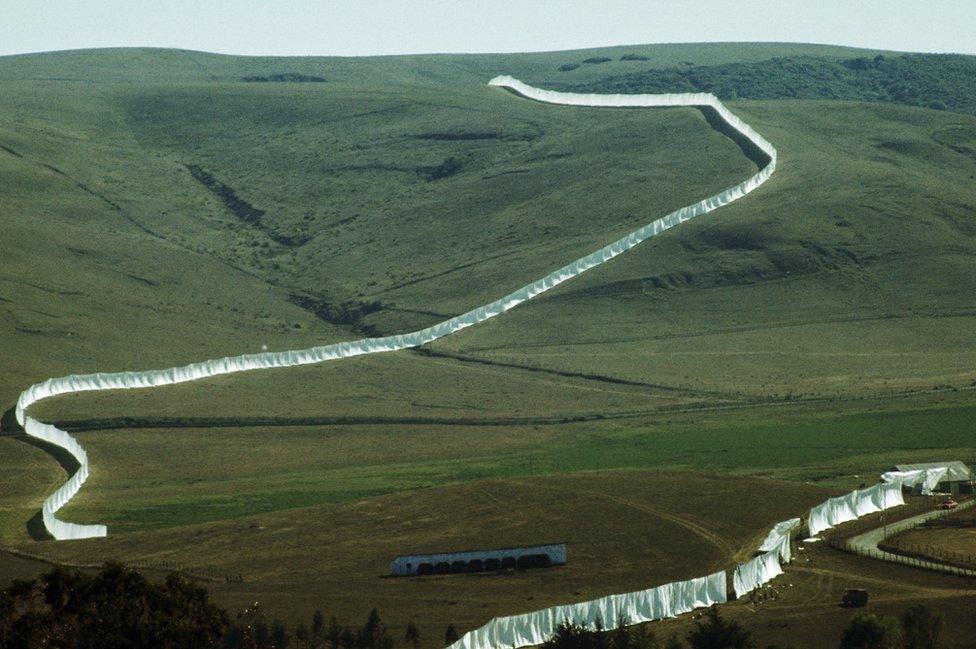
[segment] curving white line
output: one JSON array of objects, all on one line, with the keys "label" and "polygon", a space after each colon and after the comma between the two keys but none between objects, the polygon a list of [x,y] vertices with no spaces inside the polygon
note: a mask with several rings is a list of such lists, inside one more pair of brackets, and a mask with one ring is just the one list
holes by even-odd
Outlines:
[{"label": "curving white line", "polygon": [[706,106],[714,109],[725,122],[748,139],[769,157],[769,163],[749,179],[695,204],[684,207],[652,222],[622,238],[545,276],[495,301],[430,327],[410,333],[334,344],[292,351],[259,353],[228,357],[160,370],[73,375],[50,379],[30,386],[19,397],[14,414],[28,435],[48,442],[67,450],[80,464],[78,471],[43,503],[42,514],[45,527],[56,540],[102,537],[108,533],[105,525],[80,525],[58,519],[55,515],[79,490],[89,474],[88,456],[77,440],[64,431],[26,415],[27,408],[39,400],[63,394],[98,390],[144,388],[171,385],[220,375],[259,369],[305,365],[365,354],[386,352],[421,346],[503,313],[528,300],[611,259],[648,239],[692,218],[707,213],[744,196],[765,182],[776,168],[776,150],[769,142],[729,110],[712,94],[612,95],[566,93],[533,88],[507,75],[490,80],[489,85],[507,88],[525,97],[547,103],[578,106],[631,107]]}]

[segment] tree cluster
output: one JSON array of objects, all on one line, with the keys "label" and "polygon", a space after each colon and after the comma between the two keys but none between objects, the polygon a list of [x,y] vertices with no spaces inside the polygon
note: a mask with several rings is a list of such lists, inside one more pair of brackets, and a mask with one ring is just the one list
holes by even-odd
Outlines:
[{"label": "tree cluster", "polygon": [[[30,647],[57,649],[393,649],[397,644],[375,609],[361,627],[342,626],[334,616],[328,622],[320,611],[316,611],[309,626],[302,622],[292,629],[276,619],[268,621],[257,602],[234,616],[209,600],[208,592],[174,573],[160,583],[151,582],[138,572],[117,563],[108,563],[94,575],[58,567],[34,580],[16,580],[0,592],[0,649],[22,649]],[[420,632],[411,621],[402,640],[409,649],[419,649]],[[458,636],[451,625],[446,638]]]},{"label": "tree cluster", "polygon": [[[714,605],[696,623],[683,641],[674,635],[662,644],[647,625],[625,626],[626,620],[619,621],[618,628],[606,631],[598,621],[596,631],[567,622],[560,626],[552,638],[542,645],[544,649],[685,649],[755,649],[757,645],[751,636],[737,621],[724,619]],[[841,636],[840,649],[939,649],[944,646],[941,639],[944,623],[941,613],[920,604],[906,609],[899,619],[861,612],[855,615]],[[776,649],[775,645],[767,645],[765,649]]]},{"label": "tree cluster", "polygon": [[945,622],[942,614],[923,605],[915,605],[905,610],[899,619],[867,613],[860,613],[855,616],[843,633],[839,649],[938,649],[943,646],[941,638]]},{"label": "tree cluster", "polygon": [[161,584],[150,583],[139,573],[117,564],[107,564],[94,576],[57,567],[36,580],[16,580],[0,593],[0,647],[7,649],[38,647],[85,649],[100,649],[148,647],[172,648],[197,647],[219,647],[228,623],[228,616],[224,610],[209,601],[207,592],[173,573]]},{"label": "tree cluster", "polygon": [[655,93],[682,92],[709,92],[722,99],[822,99],[896,103],[976,114],[976,58],[956,55],[912,54],[902,56],[844,59],[815,56],[787,56],[758,61],[740,62],[716,65],[652,69],[636,73],[613,76],[591,83],[565,87],[569,89],[590,92]]},{"label": "tree cluster", "polygon": [[686,636],[687,645],[674,635],[662,644],[648,625],[627,626],[627,620],[619,620],[615,628],[610,630],[603,629],[599,619],[593,631],[566,621],[560,626],[552,638],[542,645],[543,649],[682,649],[687,646],[693,649],[747,649],[755,647],[750,634],[741,627],[737,621],[723,619],[713,605]]},{"label": "tree cluster", "polygon": [[[94,575],[57,567],[35,580],[16,580],[0,592],[0,649],[39,647],[54,649],[361,649],[395,649],[397,643],[374,608],[361,628],[341,625],[333,615],[329,621],[317,610],[308,626],[301,622],[291,630],[278,620],[268,621],[257,603],[231,617],[224,609],[209,601],[208,592],[174,573],[160,583],[152,583],[138,572],[110,562]],[[648,625],[627,626],[627,620],[618,620],[617,628],[606,630],[599,622],[593,631],[566,621],[542,647],[551,649],[755,649],[754,639],[737,621],[724,619],[714,605],[701,617],[683,639],[673,636],[662,644]],[[898,619],[862,612],[855,615],[841,637],[839,649],[940,649],[945,622],[941,613],[919,604],[906,609]],[[422,639],[416,624],[409,623],[401,640],[408,649],[419,649]],[[454,625],[448,625],[442,641],[445,647],[459,639]]]}]

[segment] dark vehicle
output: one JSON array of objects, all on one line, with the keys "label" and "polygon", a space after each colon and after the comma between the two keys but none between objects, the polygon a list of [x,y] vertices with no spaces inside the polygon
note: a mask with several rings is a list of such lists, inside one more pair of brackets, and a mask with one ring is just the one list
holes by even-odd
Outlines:
[{"label": "dark vehicle", "polygon": [[868,601],[868,592],[864,589],[847,588],[842,600],[842,606],[849,608],[858,608],[866,606]]},{"label": "dark vehicle", "polygon": [[958,502],[950,498],[944,501],[939,504],[939,509],[944,510],[949,510],[954,509],[958,506]]}]

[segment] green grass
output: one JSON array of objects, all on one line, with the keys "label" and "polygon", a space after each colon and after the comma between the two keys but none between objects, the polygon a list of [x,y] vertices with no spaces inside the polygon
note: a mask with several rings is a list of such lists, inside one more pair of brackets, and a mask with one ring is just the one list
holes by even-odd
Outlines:
[{"label": "green grass", "polygon": [[[855,399],[974,383],[975,375],[976,117],[886,104],[774,100],[732,102],[731,107],[779,148],[781,165],[769,183],[747,199],[669,233],[515,311],[433,345],[436,357],[405,353],[148,391],[76,396],[38,405],[38,416],[74,420],[142,418],[146,428],[82,433],[93,460],[92,479],[65,514],[70,520],[106,522],[116,531],[146,530],[488,477],[636,467],[699,467],[848,485],[850,473],[874,474],[890,462],[964,451],[972,403],[907,412],[913,401],[887,400],[866,414]],[[0,388],[5,410],[31,382],[68,373],[157,367],[262,349],[286,349],[423,326],[498,296],[684,204],[692,203],[750,175],[756,167],[695,110],[595,110],[539,105],[484,85],[493,75],[507,72],[542,85],[598,83],[603,77],[666,68],[755,62],[786,56],[858,57],[878,53],[813,46],[721,44],[639,47],[525,55],[270,59],[158,50],[105,50],[2,58],[0,109],[0,257],[0,342],[5,362]],[[14,481],[1,497],[3,539],[24,538],[24,520],[57,478],[50,466],[39,482]],[[827,414],[813,406],[676,415],[673,409],[766,403],[800,396],[839,400]],[[1,461],[9,475],[33,475],[44,456],[24,448]],[[231,418],[223,429],[153,427],[164,418]],[[241,77],[291,73],[325,77],[325,83],[241,83]],[[344,419],[331,427],[242,426],[257,419]],[[561,63],[604,56],[615,60],[559,73]],[[296,305],[295,294],[311,299],[336,325]],[[376,302],[380,310],[356,318],[354,304]],[[618,60],[630,52],[650,60]]]},{"label": "green grass", "polygon": [[876,479],[879,473],[902,461],[969,459],[976,406],[970,394],[950,395],[854,405],[799,404],[750,409],[644,416],[637,419],[547,426],[511,426],[501,430],[476,426],[422,426],[410,425],[200,429],[190,430],[140,429],[82,433],[81,437],[98,472],[67,510],[70,520],[106,522],[115,533],[206,522],[323,503],[355,500],[395,491],[425,489],[483,479],[631,469],[691,469],[757,475],[771,478],[814,482],[828,487],[851,488]]}]

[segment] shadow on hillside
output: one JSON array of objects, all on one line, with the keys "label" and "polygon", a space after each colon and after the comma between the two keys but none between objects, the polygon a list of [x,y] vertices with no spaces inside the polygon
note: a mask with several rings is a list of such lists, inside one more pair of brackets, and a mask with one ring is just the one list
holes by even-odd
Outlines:
[{"label": "shadow on hillside", "polygon": [[[41,450],[53,457],[69,476],[74,474],[79,468],[79,464],[72,455],[62,448],[44,441],[28,436],[23,432],[13,432],[6,424],[6,414],[5,412],[3,431],[10,437]],[[42,514],[39,510],[24,524],[28,534],[34,541],[53,540],[45,528],[43,522]]]},{"label": "shadow on hillside", "polygon": [[[725,122],[714,108],[707,106],[694,106],[704,117],[711,128],[732,140],[740,149],[746,157],[761,169],[768,165],[771,161],[770,157],[743,134]],[[518,97],[533,100],[511,88],[501,87],[506,91]],[[632,107],[622,107],[628,110]]]},{"label": "shadow on hillside", "polygon": [[23,434],[11,435],[12,437],[41,450],[52,456],[65,471],[69,476],[74,474],[80,466],[76,459],[66,450],[53,444]]},{"label": "shadow on hillside", "polygon": [[713,129],[731,139],[740,149],[746,157],[761,169],[771,162],[770,157],[743,134],[726,123],[714,108],[707,106],[696,106],[708,123]]},{"label": "shadow on hillside", "polygon": [[23,430],[17,422],[15,416],[15,406],[12,406],[6,410],[0,418],[0,434],[15,434],[23,432]]},{"label": "shadow on hillside", "polygon": [[25,524],[26,530],[31,539],[35,541],[44,541],[55,540],[48,532],[44,526],[43,521],[42,514],[39,510]]}]

